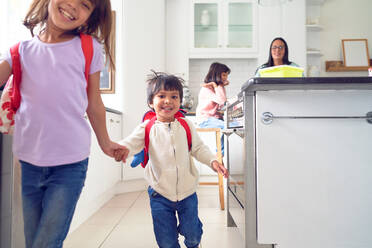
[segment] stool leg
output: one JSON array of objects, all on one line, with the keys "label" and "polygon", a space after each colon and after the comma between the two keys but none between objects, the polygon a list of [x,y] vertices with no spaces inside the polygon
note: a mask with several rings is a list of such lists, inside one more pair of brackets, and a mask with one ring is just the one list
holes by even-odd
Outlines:
[{"label": "stool leg", "polygon": [[[223,182],[223,178],[222,174],[218,173],[218,180],[219,192],[220,206],[221,210],[224,210],[224,193]],[[216,130],[216,138],[217,154],[217,158],[218,160],[222,165],[223,161],[222,155],[221,138],[221,134],[219,129],[217,132]]]}]

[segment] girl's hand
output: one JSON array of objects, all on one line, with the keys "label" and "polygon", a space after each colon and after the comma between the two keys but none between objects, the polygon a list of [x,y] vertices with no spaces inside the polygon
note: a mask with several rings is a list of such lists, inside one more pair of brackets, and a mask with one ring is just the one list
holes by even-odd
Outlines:
[{"label": "girl's hand", "polygon": [[129,150],[127,149],[123,149],[119,148],[121,149],[117,149],[114,151],[114,155],[115,161],[119,162],[121,161],[126,162],[126,158],[128,157]]},{"label": "girl's hand", "polygon": [[227,80],[224,82],[223,81],[223,86],[225,86],[229,85],[230,82]]},{"label": "girl's hand", "polygon": [[226,178],[228,178],[229,174],[228,170],[224,167],[224,165],[215,160],[212,163],[212,169],[218,173],[220,173]]},{"label": "girl's hand", "polygon": [[107,155],[111,157],[115,158],[116,161],[120,161],[125,162],[129,152],[128,148],[124,146],[111,141],[108,142],[108,143],[101,145],[100,146],[103,152]]}]

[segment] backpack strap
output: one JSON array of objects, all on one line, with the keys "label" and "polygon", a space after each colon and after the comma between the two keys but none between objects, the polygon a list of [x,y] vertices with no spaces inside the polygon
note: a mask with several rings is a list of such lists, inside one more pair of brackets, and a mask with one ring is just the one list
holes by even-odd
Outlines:
[{"label": "backpack strap", "polygon": [[[10,50],[12,62],[12,70],[14,87],[10,93],[11,104],[11,108],[16,112],[20,105],[21,98],[20,91],[20,87],[22,76],[22,72],[21,67],[19,50],[20,42],[11,47]],[[87,81],[87,88],[88,86],[88,82],[90,67],[92,61],[93,53],[93,40],[91,36],[84,34],[80,34],[82,48],[85,59],[85,70],[84,74]]]},{"label": "backpack strap", "polygon": [[91,35],[80,33],[81,44],[83,52],[85,59],[85,72],[84,72],[87,83],[87,90],[88,88],[88,83],[90,68],[93,56],[93,40]]},{"label": "backpack strap", "polygon": [[143,122],[146,120],[150,119],[150,120],[154,117],[156,117],[156,113],[152,110],[148,110],[150,111],[147,111],[144,115],[142,119],[142,123]]},{"label": "backpack strap", "polygon": [[10,92],[10,96],[11,108],[16,112],[20,105],[21,98],[20,93],[20,85],[22,77],[21,68],[20,57],[19,50],[20,42],[18,42],[18,43],[11,47],[10,50],[12,62],[12,66],[13,82],[14,85],[12,91]]},{"label": "backpack strap", "polygon": [[156,114],[155,116],[151,118],[149,122],[146,124],[145,131],[145,140],[144,155],[144,159],[141,165],[144,169],[146,165],[147,165],[149,157],[148,153],[149,145],[149,135],[150,131],[156,120]]},{"label": "backpack strap", "polygon": [[[141,164],[142,167],[145,168],[148,162],[149,156],[148,152],[149,150],[149,143],[150,139],[149,137],[150,131],[156,120],[156,113],[155,115],[151,114],[153,113],[149,114],[151,112],[155,113],[152,111],[148,111],[144,116],[144,120],[148,120],[145,117],[152,116],[152,117],[145,127],[145,139],[144,156],[143,161]],[[174,115],[177,117],[175,117],[183,127],[185,130],[187,138],[188,146],[189,151],[191,151],[192,143],[192,138],[190,128],[187,122],[181,117],[185,116],[181,112],[181,115]]]}]

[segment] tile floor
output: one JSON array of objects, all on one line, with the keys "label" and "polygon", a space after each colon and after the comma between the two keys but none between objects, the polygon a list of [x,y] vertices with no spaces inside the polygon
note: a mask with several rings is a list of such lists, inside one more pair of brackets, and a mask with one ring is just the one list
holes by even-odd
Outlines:
[{"label": "tile floor", "polygon": [[[157,247],[152,228],[152,222],[149,204],[149,199],[146,191],[140,191],[117,195],[106,204],[96,213],[89,219],[68,236],[64,244],[64,248],[146,248],[155,248]],[[197,191],[199,199],[199,216],[203,224],[204,233],[202,240],[202,248],[232,248],[243,248],[243,238],[237,229],[226,225],[226,211],[221,211],[219,207],[218,190],[218,186],[199,186]],[[180,240],[181,247],[184,248],[183,239],[181,235]]]}]

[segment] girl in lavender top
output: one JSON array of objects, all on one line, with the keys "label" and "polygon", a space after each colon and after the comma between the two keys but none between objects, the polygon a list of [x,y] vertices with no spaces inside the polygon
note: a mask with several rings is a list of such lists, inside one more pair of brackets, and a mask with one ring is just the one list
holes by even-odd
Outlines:
[{"label": "girl in lavender top", "polygon": [[[22,70],[21,103],[16,113],[13,143],[13,153],[20,161],[22,168],[22,193],[24,220],[24,230],[27,248],[60,248],[68,232],[74,210],[85,182],[90,146],[90,127],[84,116],[86,112],[103,152],[112,158],[115,151],[126,148],[111,141],[108,135],[105,122],[105,110],[99,91],[100,72],[103,66],[103,46],[107,56],[111,61],[111,52],[109,47],[111,27],[111,6],[109,0],[33,0],[23,23],[29,29],[33,37],[29,40],[21,41],[19,49]],[[87,81],[84,74],[85,60],[79,35],[83,33],[93,36],[93,56]],[[9,51],[4,60],[0,62],[0,85],[4,84],[11,73],[12,63]],[[34,28],[40,31],[34,36]]]}]

